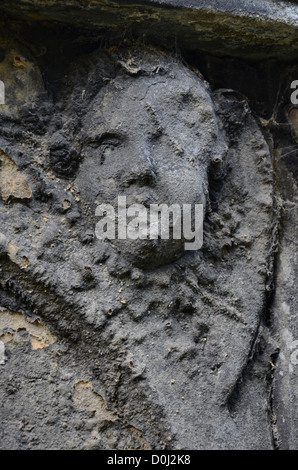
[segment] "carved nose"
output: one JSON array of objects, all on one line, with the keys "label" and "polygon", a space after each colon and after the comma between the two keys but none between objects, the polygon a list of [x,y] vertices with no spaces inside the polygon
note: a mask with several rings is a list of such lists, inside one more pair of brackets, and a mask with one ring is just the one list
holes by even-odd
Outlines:
[{"label": "carved nose", "polygon": [[154,171],[153,169],[149,167],[145,168],[141,167],[137,167],[126,173],[125,182],[128,186],[135,184],[139,186],[150,186],[154,185],[155,180],[156,176]]},{"label": "carved nose", "polygon": [[138,161],[135,161],[131,168],[127,170],[125,177],[125,181],[128,186],[135,184],[139,186],[150,186],[154,185],[156,177],[153,160],[152,160],[151,156],[145,154],[143,157],[138,157]]}]

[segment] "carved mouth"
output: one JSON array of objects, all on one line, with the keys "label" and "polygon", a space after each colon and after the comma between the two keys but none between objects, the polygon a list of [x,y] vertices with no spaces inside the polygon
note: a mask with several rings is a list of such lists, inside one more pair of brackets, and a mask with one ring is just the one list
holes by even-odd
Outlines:
[{"label": "carved mouth", "polygon": [[180,258],[184,253],[184,240],[175,240],[171,239],[167,240],[160,239],[155,240],[149,239],[139,240],[114,240],[113,243],[119,251],[121,255],[131,264],[141,269],[148,270],[156,268],[163,265],[168,264]]}]

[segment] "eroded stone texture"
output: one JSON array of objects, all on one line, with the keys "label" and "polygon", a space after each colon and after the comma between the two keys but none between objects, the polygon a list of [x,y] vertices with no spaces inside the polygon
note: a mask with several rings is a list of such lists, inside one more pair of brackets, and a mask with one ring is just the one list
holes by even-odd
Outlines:
[{"label": "eroded stone texture", "polygon": [[137,37],[156,44],[166,43],[179,48],[195,51],[207,51],[212,54],[225,55],[252,59],[277,58],[281,60],[297,60],[297,19],[298,9],[297,2],[289,1],[264,0],[260,2],[248,0],[141,0],[136,4],[119,0],[89,0],[82,2],[75,0],[56,0],[51,2],[43,0],[2,0],[0,9],[9,17],[35,22],[53,21],[85,29],[84,34],[91,30],[104,41],[116,39],[122,41],[124,37]]},{"label": "eroded stone texture", "polygon": [[[278,163],[277,179],[280,192],[284,202],[281,220],[280,241],[280,248],[276,263],[276,290],[272,310],[272,340],[276,343],[278,354],[275,358],[275,371],[272,390],[272,409],[275,420],[276,439],[280,449],[297,449],[298,438],[297,433],[297,395],[298,391],[297,384],[298,365],[297,356],[298,349],[297,334],[297,221],[298,217],[297,210],[297,161],[296,146],[284,147],[283,143],[279,141],[276,158]],[[296,139],[295,129],[292,136]]]},{"label": "eroded stone texture", "polygon": [[20,330],[24,329],[29,333],[31,342],[32,350],[47,347],[55,342],[56,340],[55,336],[50,333],[47,329],[45,325],[41,323],[38,319],[30,322],[22,313],[14,312],[10,312],[4,309],[1,311],[0,330],[0,335],[2,342],[6,343],[13,340],[14,334]]},{"label": "eroded stone texture", "polygon": [[[280,130],[278,112],[271,118],[259,120],[252,113],[244,95],[227,88],[214,91],[196,69],[188,67],[179,56],[143,45],[108,49],[96,48],[68,62],[64,53],[53,63],[53,51],[42,60],[33,45],[30,53],[9,35],[2,41],[5,59],[0,63],[0,71],[16,89],[0,111],[0,144],[2,159],[2,197],[0,201],[0,306],[0,326],[1,448],[14,449],[264,449],[296,447],[294,433],[287,420],[294,404],[296,376],[292,368],[287,376],[288,338],[295,339],[295,326],[287,326],[286,337],[275,312],[282,306],[286,323],[294,321],[282,285],[291,277],[291,300],[295,295],[295,261],[289,249],[289,237],[295,236],[289,225],[280,223],[286,197],[295,205],[295,173],[286,146],[295,136],[295,118],[287,110],[282,128],[292,132],[291,139]],[[205,207],[203,248],[189,253],[171,239],[160,244],[146,241],[102,242],[95,237],[95,208],[101,202],[114,204],[118,195],[126,194],[130,202],[203,203]],[[276,181],[276,164],[285,164],[292,183],[286,196]],[[282,227],[286,227],[281,252],[277,254]],[[26,100],[16,85],[20,82],[27,92]],[[280,291],[274,302],[274,293],[278,284]],[[285,396],[290,389],[290,403]]]},{"label": "eroded stone texture", "polygon": [[11,158],[10,158],[2,151],[0,155],[0,162],[1,167],[0,174],[0,184],[1,196],[3,200],[7,201],[11,197],[17,199],[30,199],[32,194],[26,178],[25,176],[20,173],[16,165]]}]

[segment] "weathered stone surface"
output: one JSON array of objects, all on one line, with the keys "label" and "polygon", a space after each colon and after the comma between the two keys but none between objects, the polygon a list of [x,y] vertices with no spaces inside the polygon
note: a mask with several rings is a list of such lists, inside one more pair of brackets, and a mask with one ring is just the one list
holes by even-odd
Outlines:
[{"label": "weathered stone surface", "polygon": [[292,60],[298,57],[298,6],[296,2],[283,2],[272,0],[257,2],[253,0],[228,1],[214,0],[142,0],[135,5],[134,2],[93,0],[81,2],[77,0],[54,0],[50,1],[38,0],[2,0],[0,9],[11,17],[24,18],[32,22],[56,21],[93,31],[106,42],[107,38],[121,40],[125,37],[137,36],[142,40],[173,45],[177,48],[208,51],[213,54],[228,55],[253,59],[276,58],[283,60]]},{"label": "weathered stone surface", "polygon": [[[6,104],[0,106],[0,184],[0,369],[0,449],[297,449],[297,252],[297,130],[296,107],[290,104],[290,82],[298,77],[296,65],[282,66],[275,60],[262,63],[245,62],[220,56],[228,51],[230,56],[295,58],[296,7],[295,3],[265,2],[256,8],[255,2],[226,2],[223,8],[216,2],[179,5],[148,2],[142,6],[93,2],[88,9],[77,2],[18,2],[18,16],[13,2],[0,4],[13,17],[30,18],[30,22],[9,20],[0,43],[0,77],[6,84]],[[100,203],[115,203],[117,196],[126,194],[129,203],[204,203],[204,247],[186,253],[178,240],[103,242],[95,237],[95,207]],[[134,36],[117,45],[121,8],[140,34],[149,23],[153,45],[143,45]],[[156,48],[156,40],[160,40],[160,25],[179,25],[179,44],[185,47],[183,55]],[[64,30],[58,25],[40,23],[44,18],[84,26],[89,18],[89,30]],[[219,18],[225,19],[230,32],[240,31],[219,47],[218,39],[227,33],[220,28]],[[199,24],[206,29],[199,42],[191,22],[192,15],[200,15]],[[248,48],[241,25],[250,26],[254,41]],[[217,38],[207,44],[208,35],[218,30]],[[284,26],[288,28],[288,37],[278,38]],[[102,14],[105,30],[98,31]],[[218,58],[201,52],[211,50]],[[106,33],[107,43],[98,45]]]},{"label": "weathered stone surface", "polygon": [[31,199],[32,193],[28,184],[26,177],[20,173],[17,166],[12,159],[7,156],[2,150],[0,153],[0,163],[1,167],[0,172],[0,186],[1,196],[3,200],[7,201],[11,197],[17,199]]},{"label": "weathered stone surface", "polygon": [[276,363],[275,378],[273,384],[271,404],[274,416],[277,437],[281,449],[297,449],[298,436],[297,431],[298,362],[297,321],[298,302],[297,295],[297,222],[298,218],[297,207],[297,156],[294,147],[280,150],[277,155],[277,179],[281,195],[284,201],[284,207],[281,219],[280,248],[276,263],[276,290],[272,310],[272,337],[278,347],[278,359]]}]

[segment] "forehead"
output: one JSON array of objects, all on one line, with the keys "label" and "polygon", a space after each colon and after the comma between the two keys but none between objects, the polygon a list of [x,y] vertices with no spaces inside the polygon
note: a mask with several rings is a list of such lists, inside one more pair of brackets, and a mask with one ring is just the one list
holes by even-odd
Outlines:
[{"label": "forehead", "polygon": [[179,70],[178,74],[169,76],[133,77],[118,77],[102,90],[98,94],[90,105],[84,120],[85,127],[92,133],[92,131],[120,130],[124,132],[150,126],[158,126],[161,130],[165,128],[175,130],[177,126],[186,128],[193,132],[200,128],[205,128],[207,133],[216,126],[212,100],[203,83],[192,73],[183,73]]}]

